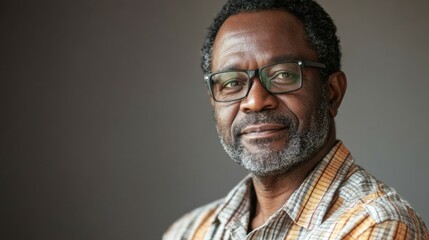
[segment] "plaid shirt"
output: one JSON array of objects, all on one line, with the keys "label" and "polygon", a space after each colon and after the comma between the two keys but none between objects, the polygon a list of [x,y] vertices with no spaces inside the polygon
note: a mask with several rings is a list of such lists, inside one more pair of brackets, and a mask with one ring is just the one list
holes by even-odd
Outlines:
[{"label": "plaid shirt", "polygon": [[164,235],[164,240],[181,239],[202,239],[206,240],[229,239],[239,240],[244,239],[429,239],[429,234],[424,222],[409,205],[395,191],[376,179],[362,168],[355,164],[353,159],[349,152],[342,143],[338,142],[333,148],[315,168],[281,208],[268,219],[266,223],[252,231],[248,232],[251,205],[250,196],[253,186],[251,176],[247,177],[240,183],[223,199],[197,209],[187,214],[172,225]]}]

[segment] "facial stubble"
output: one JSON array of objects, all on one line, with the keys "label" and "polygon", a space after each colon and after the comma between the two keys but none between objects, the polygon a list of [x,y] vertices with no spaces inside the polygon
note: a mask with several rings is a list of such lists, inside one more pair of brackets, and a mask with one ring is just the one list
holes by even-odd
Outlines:
[{"label": "facial stubble", "polygon": [[[300,130],[298,120],[287,113],[284,113],[272,110],[248,113],[244,119],[233,125],[231,129],[219,123],[215,111],[215,117],[217,129],[221,143],[229,156],[236,162],[256,176],[266,176],[282,174],[287,172],[293,167],[308,160],[321,150],[327,139],[329,128],[328,103],[327,103],[325,91],[322,91],[319,103],[317,107],[310,117],[310,123],[308,127]],[[241,130],[245,127],[252,124],[259,124],[263,123],[271,123],[283,125],[287,129],[288,135],[284,148],[277,150],[270,148],[271,139],[264,139],[256,143],[259,147],[258,151],[254,152],[250,152],[243,144],[240,135]]]}]

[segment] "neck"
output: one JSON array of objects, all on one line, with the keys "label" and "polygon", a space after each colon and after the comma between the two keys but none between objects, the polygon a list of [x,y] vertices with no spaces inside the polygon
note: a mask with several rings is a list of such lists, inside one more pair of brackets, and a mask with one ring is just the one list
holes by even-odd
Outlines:
[{"label": "neck", "polygon": [[269,176],[252,176],[255,193],[254,206],[251,216],[251,220],[249,223],[249,231],[262,225],[277,211],[281,208],[294,192],[302,183],[308,175],[330,150],[335,144],[335,135],[330,135],[326,143],[318,153],[310,159],[294,167],[287,172],[279,175]]}]

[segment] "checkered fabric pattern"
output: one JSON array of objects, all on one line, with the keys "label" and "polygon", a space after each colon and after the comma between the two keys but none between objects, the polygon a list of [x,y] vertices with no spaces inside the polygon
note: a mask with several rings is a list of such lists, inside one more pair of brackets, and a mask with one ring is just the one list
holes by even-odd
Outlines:
[{"label": "checkered fabric pattern", "polygon": [[171,226],[164,235],[163,240],[194,239],[212,240],[229,239],[233,240],[252,239],[429,239],[429,234],[425,224],[408,203],[399,196],[396,191],[375,178],[355,163],[347,148],[339,141],[309,175],[283,206],[261,226],[249,232],[248,230],[251,205],[250,197],[253,186],[250,174],[232,190],[225,198],[197,209],[185,215]]}]

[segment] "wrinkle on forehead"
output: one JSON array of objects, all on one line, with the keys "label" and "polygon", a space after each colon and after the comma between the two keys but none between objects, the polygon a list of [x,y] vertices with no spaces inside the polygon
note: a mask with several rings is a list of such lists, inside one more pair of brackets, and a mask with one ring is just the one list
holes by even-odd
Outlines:
[{"label": "wrinkle on forehead", "polygon": [[214,66],[216,66],[216,71],[227,70],[231,68],[237,68],[248,69],[248,66],[238,66],[234,67],[237,63],[244,64],[243,60],[256,59],[260,62],[266,62],[271,58],[276,47],[272,45],[266,44],[272,36],[268,35],[266,30],[261,31],[250,29],[239,29],[241,30],[225,32],[219,40],[215,44],[214,49],[221,49],[221,52],[215,52],[213,59],[214,59]]},{"label": "wrinkle on forehead", "polygon": [[[284,11],[264,11],[260,12],[242,13],[232,16],[226,20],[220,29],[214,43],[212,68],[216,71],[226,70],[232,66],[236,68],[249,69],[249,65],[257,65],[259,66],[265,62],[265,64],[274,56],[279,56],[278,49],[295,47],[297,42],[307,46],[303,24],[294,16]],[[240,61],[240,59],[253,60],[253,62]]]}]

